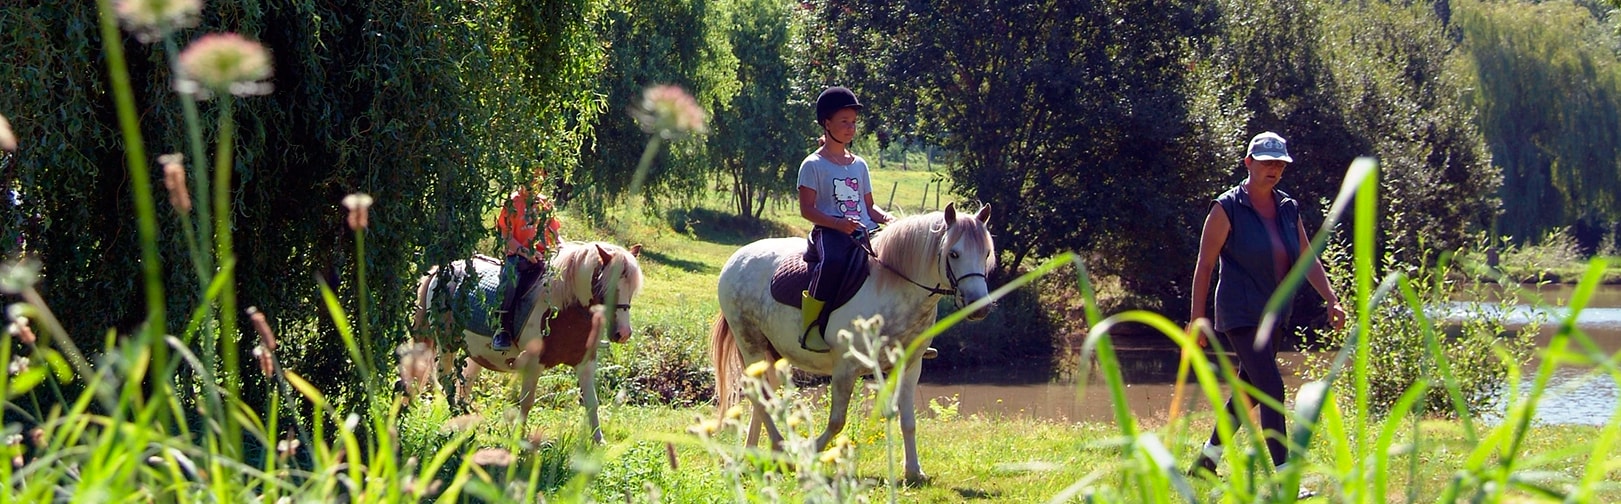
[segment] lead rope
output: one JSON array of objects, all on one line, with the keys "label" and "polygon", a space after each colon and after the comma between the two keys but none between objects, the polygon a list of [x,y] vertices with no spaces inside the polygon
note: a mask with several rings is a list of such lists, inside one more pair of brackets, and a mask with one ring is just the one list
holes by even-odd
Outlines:
[{"label": "lead rope", "polygon": [[[949,289],[944,289],[940,288],[938,283],[933,288],[920,283],[912,279],[897,269],[889,265],[880,258],[872,248],[870,242],[870,235],[867,233],[862,233],[860,237],[855,240],[859,247],[882,266],[903,279],[931,293],[931,295],[953,296],[957,293],[955,288]],[[947,270],[948,279],[951,275],[949,261],[946,265]]]}]

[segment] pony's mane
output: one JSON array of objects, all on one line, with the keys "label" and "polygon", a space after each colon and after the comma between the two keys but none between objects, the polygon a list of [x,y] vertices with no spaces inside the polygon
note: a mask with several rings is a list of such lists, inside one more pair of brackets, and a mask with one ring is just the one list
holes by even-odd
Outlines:
[{"label": "pony's mane", "polygon": [[630,284],[633,296],[639,292],[644,281],[637,259],[625,248],[607,242],[565,242],[559,245],[557,254],[550,260],[546,298],[552,307],[562,307],[582,304],[581,300],[589,301],[593,295],[592,277],[603,267],[595,247],[600,246],[612,256],[612,265],[621,265]]},{"label": "pony's mane", "polygon": [[[921,282],[931,274],[938,274],[935,269],[947,246],[958,234],[969,244],[987,251],[992,250],[989,234],[984,224],[977,220],[974,212],[956,212],[956,221],[948,228],[953,237],[948,237],[944,211],[935,211],[928,213],[904,217],[892,222],[873,239],[873,248],[880,261],[900,271],[907,277]],[[880,289],[888,289],[899,283],[906,283],[905,279],[881,266],[872,267]],[[994,253],[987,260],[986,271],[994,267]]]}]

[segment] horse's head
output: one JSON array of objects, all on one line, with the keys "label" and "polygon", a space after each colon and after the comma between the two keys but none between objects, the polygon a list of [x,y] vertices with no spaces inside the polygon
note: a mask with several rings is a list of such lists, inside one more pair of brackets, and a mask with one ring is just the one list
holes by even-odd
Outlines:
[{"label": "horse's head", "polygon": [[[989,290],[986,274],[994,267],[996,259],[993,241],[987,227],[990,211],[990,205],[983,206],[976,215],[959,215],[952,202],[944,208],[945,236],[941,250],[942,275],[954,292],[959,307],[965,307],[988,296]],[[981,320],[989,314],[990,306],[986,304],[967,315],[970,320]]]},{"label": "horse's head", "polygon": [[[595,248],[600,266],[592,280],[593,302],[613,306],[613,330],[610,340],[618,344],[629,340],[632,334],[630,311],[632,300],[642,287],[643,277],[637,260],[642,245],[632,245],[629,249],[608,248],[596,243]],[[614,302],[607,301],[611,287]]]}]

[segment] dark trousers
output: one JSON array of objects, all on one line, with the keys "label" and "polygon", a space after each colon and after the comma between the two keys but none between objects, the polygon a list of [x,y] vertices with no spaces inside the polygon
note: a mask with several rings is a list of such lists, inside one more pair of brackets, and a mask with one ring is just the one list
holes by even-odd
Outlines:
[{"label": "dark trousers", "polygon": [[848,271],[852,255],[856,253],[858,246],[852,236],[826,227],[818,226],[812,230],[805,259],[810,265],[812,279],[809,288],[811,297],[824,302],[835,296]]},{"label": "dark trousers", "polygon": [[546,264],[544,260],[532,262],[520,255],[514,254],[506,257],[503,272],[504,277],[502,284],[511,288],[503,289],[499,313],[501,328],[514,337],[518,337],[515,318],[517,310],[516,304],[535,284],[544,273]]},{"label": "dark trousers", "polygon": [[[1223,333],[1238,358],[1239,380],[1249,384],[1260,392],[1276,399],[1281,403],[1284,399],[1284,384],[1276,357],[1282,330],[1288,324],[1279,324],[1266,345],[1259,350],[1255,348],[1258,327],[1237,328]],[[1285,413],[1253,399],[1250,403],[1260,407],[1260,423],[1266,437],[1266,443],[1274,465],[1283,464],[1287,457],[1287,448],[1281,440],[1286,434]],[[1238,394],[1242,393],[1235,384],[1233,391],[1224,409],[1225,413],[1234,425],[1240,425],[1238,417],[1242,405]],[[1218,447],[1221,443],[1219,431],[1213,431],[1209,443]]]}]

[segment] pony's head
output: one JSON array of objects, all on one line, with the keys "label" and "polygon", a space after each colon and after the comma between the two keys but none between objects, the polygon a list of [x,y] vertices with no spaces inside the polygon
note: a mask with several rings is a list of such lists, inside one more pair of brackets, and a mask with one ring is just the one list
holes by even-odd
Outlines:
[{"label": "pony's head", "polygon": [[622,343],[632,335],[630,312],[632,300],[642,288],[643,276],[637,260],[642,246],[633,244],[629,249],[602,242],[568,244],[560,248],[552,263],[557,281],[550,288],[552,306],[564,307],[573,305],[584,306],[603,305],[611,309],[612,329],[611,341]]},{"label": "pony's head", "polygon": [[[996,255],[987,225],[991,208],[986,204],[974,215],[958,214],[953,203],[948,203],[943,211],[906,217],[891,224],[875,238],[874,247],[880,261],[898,270],[899,274],[888,272],[879,276],[880,287],[911,280],[923,284],[936,284],[951,292],[960,308],[989,296],[986,274],[995,267]],[[968,314],[971,320],[983,319],[990,312],[988,305]]]}]

